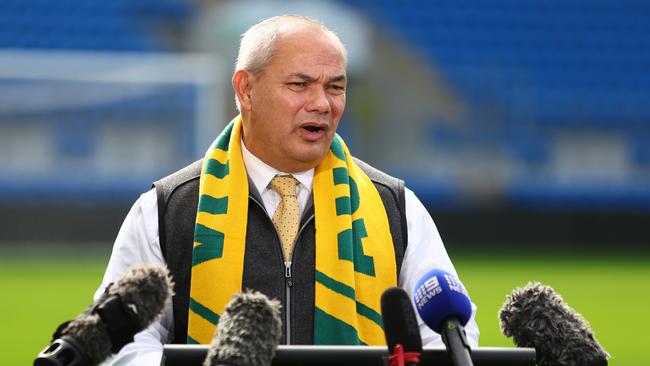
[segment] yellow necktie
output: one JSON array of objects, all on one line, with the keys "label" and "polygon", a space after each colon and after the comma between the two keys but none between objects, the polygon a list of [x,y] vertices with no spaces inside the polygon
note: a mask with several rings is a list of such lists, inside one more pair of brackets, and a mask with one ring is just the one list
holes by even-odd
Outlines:
[{"label": "yellow necktie", "polygon": [[278,233],[282,246],[285,260],[291,260],[293,245],[297,235],[299,227],[300,215],[297,197],[297,186],[298,182],[294,177],[290,176],[275,176],[270,183],[271,187],[281,196],[281,201],[277,207],[272,219]]}]

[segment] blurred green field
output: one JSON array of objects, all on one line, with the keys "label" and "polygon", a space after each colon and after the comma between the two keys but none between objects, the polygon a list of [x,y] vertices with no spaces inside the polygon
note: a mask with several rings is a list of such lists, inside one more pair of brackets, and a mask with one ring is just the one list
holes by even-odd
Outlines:
[{"label": "blurred green field", "polygon": [[[613,356],[610,366],[645,365],[650,359],[645,348],[650,321],[647,311],[650,307],[650,255],[609,255],[551,254],[541,255],[452,252],[452,258],[478,309],[477,319],[481,330],[480,346],[512,346],[512,342],[500,334],[497,313],[507,295],[513,288],[523,286],[529,281],[539,281],[554,287],[569,304],[588,319],[596,333],[597,338]],[[62,321],[75,317],[92,302],[92,295],[99,284],[109,255],[109,248],[53,251],[36,248],[20,251],[10,250],[0,246],[0,291],[4,299],[0,302],[0,320],[6,330],[0,334],[0,342],[6,350],[3,354],[3,365],[31,365],[36,354],[49,342],[51,334]]]},{"label": "blurred green field", "polygon": [[461,277],[478,308],[477,319],[481,333],[480,346],[513,346],[512,340],[500,334],[497,314],[507,295],[515,288],[524,286],[528,281],[538,281],[551,286],[561,295],[567,303],[589,321],[599,341],[612,356],[609,365],[618,366],[628,366],[647,365],[650,360],[646,347],[650,318],[647,313],[650,308],[650,254],[564,254],[548,253],[543,255],[535,254],[531,255],[461,253],[452,256]]}]

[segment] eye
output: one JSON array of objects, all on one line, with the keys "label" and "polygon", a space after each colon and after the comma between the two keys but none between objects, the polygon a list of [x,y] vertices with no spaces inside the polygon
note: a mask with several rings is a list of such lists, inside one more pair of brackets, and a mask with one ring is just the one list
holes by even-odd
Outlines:
[{"label": "eye", "polygon": [[299,89],[304,88],[308,85],[307,84],[306,82],[289,82],[288,84],[290,88],[295,89]]},{"label": "eye", "polygon": [[345,87],[340,85],[334,84],[333,84],[329,86],[329,89],[333,91],[335,93],[339,94],[344,92],[345,91]]}]

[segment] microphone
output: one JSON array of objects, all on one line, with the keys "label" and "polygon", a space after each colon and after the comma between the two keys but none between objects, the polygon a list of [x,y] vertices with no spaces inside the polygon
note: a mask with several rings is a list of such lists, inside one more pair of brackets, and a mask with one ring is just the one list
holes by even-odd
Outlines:
[{"label": "microphone", "polygon": [[152,266],[139,266],[129,270],[115,283],[111,283],[97,301],[87,310],[73,320],[61,324],[53,335],[53,342],[38,355],[33,364],[35,366],[92,366],[100,364],[113,353],[117,353],[124,345],[133,341],[133,336],[148,326],[162,311],[165,304],[172,296],[172,282],[166,267]]},{"label": "microphone", "polygon": [[388,350],[391,355],[388,359],[391,366],[415,365],[419,364],[422,351],[422,342],[416,317],[409,297],[405,291],[400,288],[393,287],[386,290],[381,297],[381,311],[385,334]]},{"label": "microphone", "polygon": [[606,366],[609,355],[595,338],[588,322],[565,303],[560,295],[555,292],[550,286],[546,286],[539,283],[529,283],[523,288],[517,288],[508,296],[499,313],[502,333],[507,337],[513,337],[515,344],[519,347],[535,347],[537,354],[537,361],[539,366]]},{"label": "microphone", "polygon": [[464,327],[470,319],[472,311],[471,302],[466,290],[460,280],[453,275],[442,270],[434,269],[423,276],[416,285],[414,292],[414,301],[419,314],[425,324],[437,333],[441,334],[452,362],[456,366],[474,366],[470,354],[471,350],[465,334]]},{"label": "microphone", "polygon": [[217,330],[208,350],[208,354],[203,364],[205,366],[270,366],[282,334],[282,324],[280,318],[280,303],[276,300],[271,300],[262,293],[253,291],[248,291],[235,294],[224,310],[217,324]]}]

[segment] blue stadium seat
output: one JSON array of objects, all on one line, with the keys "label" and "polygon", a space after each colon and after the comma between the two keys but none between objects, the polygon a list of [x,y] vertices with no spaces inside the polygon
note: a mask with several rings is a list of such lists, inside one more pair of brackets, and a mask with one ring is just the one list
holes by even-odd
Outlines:
[{"label": "blue stadium seat", "polygon": [[[59,0],[55,1],[41,0],[4,0],[0,10],[0,48],[98,50],[123,51],[166,51],[164,43],[158,40],[155,31],[157,25],[163,22],[172,23],[183,22],[191,12],[191,4],[180,0],[140,0],[136,1],[120,0],[103,1],[99,0]],[[145,31],[149,26],[150,32]]]}]

